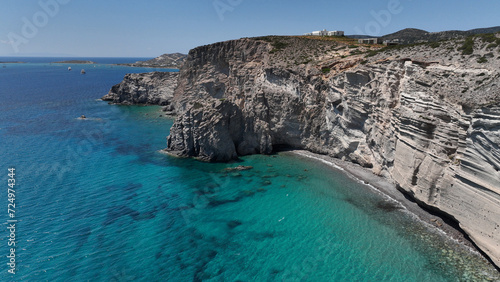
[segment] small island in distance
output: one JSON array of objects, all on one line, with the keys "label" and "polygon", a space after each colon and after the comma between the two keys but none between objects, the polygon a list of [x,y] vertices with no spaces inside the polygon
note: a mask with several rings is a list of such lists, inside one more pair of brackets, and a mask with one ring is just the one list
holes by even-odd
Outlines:
[{"label": "small island in distance", "polygon": [[54,62],[52,63],[69,64],[95,64],[97,63],[92,61],[78,60],[69,60],[67,61],[62,61]]}]

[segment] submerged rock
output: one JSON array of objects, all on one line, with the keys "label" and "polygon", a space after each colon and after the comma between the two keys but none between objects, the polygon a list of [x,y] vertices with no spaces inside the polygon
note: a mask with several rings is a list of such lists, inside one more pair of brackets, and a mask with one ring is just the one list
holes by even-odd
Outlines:
[{"label": "submerged rock", "polygon": [[242,223],[241,221],[237,220],[232,220],[228,222],[227,225],[230,229],[233,229],[241,225]]},{"label": "submerged rock", "polygon": [[247,166],[239,165],[239,166],[232,168],[227,168],[224,170],[229,171],[240,171],[249,170],[253,169],[253,166]]}]

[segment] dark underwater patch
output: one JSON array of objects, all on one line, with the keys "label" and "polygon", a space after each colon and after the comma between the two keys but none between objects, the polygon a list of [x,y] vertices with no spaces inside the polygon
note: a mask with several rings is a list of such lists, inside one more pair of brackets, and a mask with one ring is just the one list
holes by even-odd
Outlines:
[{"label": "dark underwater patch", "polygon": [[253,235],[253,239],[256,241],[262,241],[267,239],[271,239],[275,237],[276,235],[272,232],[258,232],[254,234]]},{"label": "dark underwater patch", "polygon": [[242,222],[238,220],[232,220],[227,223],[228,228],[233,229],[243,224],[242,223]]},{"label": "dark underwater patch", "polygon": [[121,217],[124,216],[128,215],[134,219],[135,220],[140,214],[140,213],[124,205],[120,205],[122,206],[116,206],[109,209],[108,210],[107,217],[105,221],[104,220],[103,225],[107,226],[113,223]]},{"label": "dark underwater patch", "polygon": [[401,209],[401,206],[395,203],[390,202],[386,201],[380,201],[376,203],[376,208],[380,210],[382,210],[386,212],[390,212]]},{"label": "dark underwater patch", "polygon": [[82,246],[86,243],[87,243],[88,239],[92,232],[91,228],[87,226],[85,227],[84,227],[75,231],[74,233],[77,234],[78,239],[77,244],[77,246],[73,252],[74,253],[78,252]]},{"label": "dark underwater patch", "polygon": [[124,200],[130,200],[138,196],[138,194],[134,193],[133,194],[129,196]]},{"label": "dark underwater patch", "polygon": [[134,192],[139,189],[143,187],[143,185],[139,183],[131,183],[127,184],[124,188],[125,191],[134,191]]},{"label": "dark underwater patch", "polygon": [[201,261],[201,263],[197,265],[194,273],[193,280],[194,281],[204,281],[208,279],[213,278],[210,275],[205,272],[207,267],[208,263],[215,258],[218,253],[217,251],[213,250],[204,250],[200,256],[199,261]]},{"label": "dark underwater patch", "polygon": [[241,197],[237,197],[233,199],[225,199],[221,200],[211,199],[209,201],[208,206],[213,208],[218,206],[230,203],[234,203],[240,201],[241,199]]}]

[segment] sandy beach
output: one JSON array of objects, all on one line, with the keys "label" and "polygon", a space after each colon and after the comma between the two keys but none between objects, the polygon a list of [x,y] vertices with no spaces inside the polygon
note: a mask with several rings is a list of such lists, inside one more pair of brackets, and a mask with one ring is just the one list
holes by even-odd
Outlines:
[{"label": "sandy beach", "polygon": [[325,155],[316,154],[308,151],[300,150],[286,152],[288,153],[319,161],[335,169],[340,170],[361,183],[367,185],[399,203],[418,220],[425,224],[430,228],[439,231],[458,243],[463,247],[474,253],[484,256],[480,250],[467,237],[459,228],[457,223],[450,220],[421,207],[415,202],[409,199],[400,191],[396,187],[396,185],[386,178],[378,176],[372,173],[370,169],[362,167],[356,164],[344,161]]}]

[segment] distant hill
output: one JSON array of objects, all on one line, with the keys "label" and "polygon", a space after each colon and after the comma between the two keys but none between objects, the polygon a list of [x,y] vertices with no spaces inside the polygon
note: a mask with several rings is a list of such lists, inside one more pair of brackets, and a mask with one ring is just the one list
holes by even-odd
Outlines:
[{"label": "distant hill", "polygon": [[423,30],[411,28],[404,29],[400,31],[380,37],[384,40],[399,40],[399,42],[403,44],[407,44],[423,42],[433,42],[443,40],[458,38],[463,38],[472,35],[484,33],[493,33],[500,32],[500,26],[496,26],[498,27],[482,28],[465,31],[453,30],[449,31],[435,32],[430,32]]},{"label": "distant hill", "polygon": [[361,35],[346,35],[346,37],[356,39],[374,38],[378,38],[379,36],[362,35]]},{"label": "distant hill", "polygon": [[500,31],[500,26],[496,26],[496,27],[483,28],[473,29],[466,32],[468,32],[472,34],[492,33],[496,33]]},{"label": "distant hill", "polygon": [[144,61],[139,61],[135,63],[131,64],[121,64],[136,67],[146,67],[169,68],[180,68],[184,62],[187,56],[187,55],[179,53],[173,53],[171,54],[164,54],[156,58],[150,60]]}]

